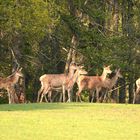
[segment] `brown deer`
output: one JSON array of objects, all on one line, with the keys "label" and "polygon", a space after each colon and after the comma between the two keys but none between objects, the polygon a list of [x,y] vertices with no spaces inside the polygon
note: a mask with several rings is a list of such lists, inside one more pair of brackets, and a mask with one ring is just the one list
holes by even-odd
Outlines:
[{"label": "brown deer", "polygon": [[[0,77],[0,89],[4,89],[7,90],[8,94],[9,102],[9,104],[16,102],[13,100],[17,99],[16,100],[18,103],[18,99],[15,93],[14,92],[14,87],[17,82],[18,82],[19,78],[19,77],[23,77],[23,74],[21,72],[22,68],[19,69],[19,67],[16,71],[15,69],[15,72],[14,72],[9,76],[5,78]],[[14,94],[13,96],[11,95]],[[15,99],[14,98],[15,96]]]},{"label": "brown deer", "polygon": [[[65,90],[66,90],[68,94],[68,98],[67,102],[71,102],[71,91],[73,88],[73,87],[77,80],[80,75],[86,75],[87,73],[88,72],[84,70],[83,67],[79,67],[79,69],[78,67],[76,71],[73,76],[74,77],[70,77],[72,78],[66,82],[65,86]],[[49,95],[50,100],[51,102],[51,91]],[[53,89],[52,88],[52,90],[53,90]]]},{"label": "brown deer", "polygon": [[40,94],[41,96],[40,102],[42,102],[44,96],[47,103],[47,100],[45,94],[47,94],[49,91],[49,95],[51,95],[51,90],[54,88],[62,87],[63,93],[62,91],[63,96],[61,94],[61,98],[62,96],[63,98],[63,102],[65,102],[65,84],[73,77],[75,70],[79,67],[74,64],[70,64],[69,71],[68,75],[64,74],[45,74],[41,76],[39,80],[41,81],[41,87],[39,91],[38,92],[37,102],[39,102]]},{"label": "brown deer", "polygon": [[113,71],[110,70],[110,66],[105,67],[103,68],[103,72],[101,76],[81,76],[79,77],[77,82],[78,88],[78,92],[76,94],[76,100],[77,102],[79,98],[80,102],[82,101],[81,99],[81,95],[80,97],[82,91],[85,89],[89,90],[91,94],[92,92],[93,94],[93,92],[96,88],[97,99],[98,101],[99,93],[99,88],[98,88],[103,81],[105,81],[107,74],[109,74]]},{"label": "brown deer", "polygon": [[66,87],[68,94],[68,101],[66,102],[71,102],[70,98],[71,99],[70,95],[71,97],[71,91],[74,85],[77,81],[79,77],[79,76],[84,75],[88,74],[86,73],[88,72],[81,68],[79,69],[77,69],[74,76],[68,83],[66,86]]},{"label": "brown deer", "polygon": [[134,94],[133,105],[135,103],[136,97],[136,93],[137,95],[140,91],[140,78],[136,80],[136,90]]},{"label": "brown deer", "polygon": [[[99,93],[104,87],[106,89],[105,94],[102,94],[101,98],[99,99],[103,98],[103,95],[104,97],[104,99],[103,99],[104,101],[107,95],[109,90],[110,90],[114,87],[117,82],[118,78],[122,78],[122,76],[120,72],[120,69],[119,69],[115,71],[115,75],[110,79],[111,78],[107,78],[102,82],[101,83],[98,88]],[[93,102],[93,97],[95,96],[92,96],[92,98],[91,102]]]}]

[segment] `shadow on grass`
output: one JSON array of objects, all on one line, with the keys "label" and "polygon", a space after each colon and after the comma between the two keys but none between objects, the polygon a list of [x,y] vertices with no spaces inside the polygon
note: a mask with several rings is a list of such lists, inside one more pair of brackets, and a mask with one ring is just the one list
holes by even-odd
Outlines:
[{"label": "shadow on grass", "polygon": [[29,104],[9,104],[11,105],[7,104],[4,104],[0,105],[0,111],[24,111],[39,110],[55,110],[60,109],[58,110],[63,109],[71,109],[77,107],[89,107],[92,105],[88,103],[83,103],[85,104],[81,103],[31,103]]}]

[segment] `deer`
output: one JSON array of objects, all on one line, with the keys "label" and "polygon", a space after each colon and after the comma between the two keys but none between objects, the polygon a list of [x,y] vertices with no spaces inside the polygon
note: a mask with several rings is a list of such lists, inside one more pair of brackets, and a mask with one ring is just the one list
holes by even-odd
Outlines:
[{"label": "deer", "polygon": [[[19,69],[18,67],[12,74],[5,78],[0,77],[0,89],[5,89],[8,93],[9,104],[13,103],[14,101],[13,95],[12,97],[11,94],[13,94],[15,84],[17,83],[20,77],[23,77],[22,71],[21,73],[22,68]],[[14,95],[17,101],[18,101],[18,99],[16,95]]]},{"label": "deer", "polygon": [[134,94],[133,105],[135,103],[136,97],[136,93],[137,95],[140,91],[140,79],[139,77],[136,81],[136,90]]},{"label": "deer", "polygon": [[[104,101],[107,95],[109,90],[110,90],[114,87],[118,80],[118,79],[123,77],[120,72],[120,69],[116,70],[115,71],[115,75],[110,79],[111,78],[107,78],[102,82],[101,82],[98,88],[99,93],[103,88],[107,90],[106,92],[105,90],[105,94],[102,94],[101,99],[104,95],[104,99],[103,99]],[[93,97],[95,96],[92,96],[91,102],[93,102]]]},{"label": "deer", "polygon": [[[71,91],[73,88],[73,87],[77,80],[80,75],[86,75],[87,73],[87,71],[83,69],[83,66],[79,66],[81,67],[77,68],[76,72],[74,74],[72,78],[71,76],[71,79],[66,82],[65,86],[65,90],[66,90],[68,94],[68,98],[67,102],[71,102]],[[51,91],[49,95],[50,100],[51,102]]]},{"label": "deer", "polygon": [[39,102],[40,94],[41,96],[40,102],[42,102],[44,96],[46,101],[47,102],[48,102],[46,96],[45,96],[49,91],[49,95],[51,95],[52,89],[55,88],[61,87],[62,89],[62,93],[61,97],[63,97],[63,102],[65,102],[65,84],[73,77],[75,70],[79,67],[74,64],[72,62],[69,67],[69,73],[67,75],[63,73],[64,74],[46,74],[42,75],[39,79],[41,83],[41,87],[39,91],[38,92],[37,102]]},{"label": "deer", "polygon": [[80,102],[82,102],[81,97],[81,92],[84,90],[89,90],[91,95],[95,89],[96,91],[97,97],[97,101],[99,97],[99,88],[98,88],[103,81],[105,81],[105,80],[107,76],[108,73],[109,75],[112,71],[110,70],[110,66],[105,67],[103,68],[103,72],[101,76],[80,76],[77,81],[78,89],[78,91],[76,93],[76,100],[77,102],[79,98]]}]

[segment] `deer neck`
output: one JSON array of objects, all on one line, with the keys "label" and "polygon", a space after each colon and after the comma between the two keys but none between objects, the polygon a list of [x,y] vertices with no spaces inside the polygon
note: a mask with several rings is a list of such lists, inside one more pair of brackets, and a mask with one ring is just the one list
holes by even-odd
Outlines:
[{"label": "deer neck", "polygon": [[140,77],[136,82],[136,86],[139,87],[140,87]]},{"label": "deer neck", "polygon": [[116,83],[118,79],[118,76],[116,74],[114,77],[110,79],[110,86],[113,87]]},{"label": "deer neck", "polygon": [[19,75],[15,75],[15,77],[14,82],[17,83],[19,79]]},{"label": "deer neck", "polygon": [[75,70],[74,69],[70,69],[69,74],[68,72],[68,76],[70,79],[74,76],[74,72]]},{"label": "deer neck", "polygon": [[107,74],[107,72],[105,71],[103,71],[102,75],[100,77],[103,82],[106,78]]},{"label": "deer neck", "polygon": [[13,75],[10,76],[12,77],[9,77],[10,82],[13,84],[17,83],[19,78],[19,77],[16,73]]},{"label": "deer neck", "polygon": [[74,74],[73,79],[72,77],[73,85],[78,79],[79,73],[77,69],[76,72]]},{"label": "deer neck", "polygon": [[69,87],[73,87],[74,83],[77,81],[79,73],[78,74],[78,70],[76,70],[76,71],[70,79],[69,82]]}]

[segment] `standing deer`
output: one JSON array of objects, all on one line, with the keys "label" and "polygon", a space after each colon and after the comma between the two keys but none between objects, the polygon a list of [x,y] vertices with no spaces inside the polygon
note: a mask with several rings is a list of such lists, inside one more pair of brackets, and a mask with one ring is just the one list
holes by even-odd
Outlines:
[{"label": "standing deer", "polygon": [[140,78],[136,80],[136,90],[134,94],[133,105],[135,103],[136,97],[136,93],[137,95],[140,91]]},{"label": "standing deer", "polygon": [[80,102],[81,102],[81,92],[85,89],[89,90],[91,95],[95,89],[96,90],[97,98],[98,101],[99,93],[99,88],[98,88],[103,81],[105,81],[107,74],[109,74],[113,71],[110,70],[110,66],[105,67],[103,68],[103,72],[101,76],[81,76],[79,77],[77,82],[78,88],[78,92],[76,94],[76,100],[77,102],[79,98]]},{"label": "standing deer", "polygon": [[[74,74],[73,77],[71,77],[71,79],[66,82],[66,84],[65,84],[65,88],[68,94],[68,99],[67,102],[71,102],[71,91],[73,89],[73,87],[77,80],[80,75],[86,75],[87,74],[87,71],[84,70],[83,67],[79,67],[79,68],[77,68],[76,72]],[[49,95],[49,97],[51,101],[51,94]],[[50,92],[51,93],[51,92]]]},{"label": "standing deer", "polygon": [[51,95],[52,89],[55,88],[62,87],[63,93],[62,91],[63,96],[61,94],[61,98],[62,96],[63,98],[63,102],[65,102],[65,84],[73,77],[75,70],[79,67],[74,64],[70,64],[69,71],[68,75],[64,74],[45,74],[41,76],[39,80],[41,81],[41,87],[39,91],[38,92],[37,102],[39,102],[40,94],[41,96],[40,102],[42,102],[44,96],[47,103],[47,100],[45,94],[47,94],[49,91],[49,95]]},{"label": "standing deer", "polygon": [[[101,99],[104,95],[104,99],[103,99],[104,101],[107,95],[109,90],[110,90],[114,87],[117,82],[118,78],[122,78],[122,76],[120,72],[120,69],[119,69],[115,71],[115,75],[110,79],[111,78],[106,78],[99,86],[98,92],[99,91],[100,92],[102,88],[105,88],[106,89],[105,94],[101,96]],[[93,97],[95,96],[92,96],[92,98],[91,102],[93,102]]]},{"label": "standing deer", "polygon": [[[18,98],[14,92],[14,87],[17,82],[18,82],[19,78],[19,77],[23,77],[23,74],[21,72],[22,68],[19,69],[19,67],[16,71],[15,69],[15,72],[14,72],[9,76],[5,78],[0,77],[0,89],[4,89],[7,90],[8,94],[9,102],[9,104],[16,102],[13,100],[17,99],[16,100],[18,103]],[[11,95],[14,94],[14,96]],[[14,98],[15,96],[15,99]]]}]

